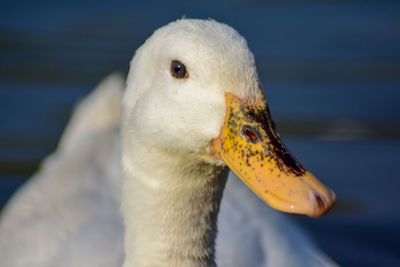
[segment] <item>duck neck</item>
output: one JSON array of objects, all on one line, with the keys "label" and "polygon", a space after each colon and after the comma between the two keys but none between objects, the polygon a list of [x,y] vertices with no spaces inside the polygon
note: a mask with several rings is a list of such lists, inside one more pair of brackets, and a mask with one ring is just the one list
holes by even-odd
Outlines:
[{"label": "duck neck", "polygon": [[125,231],[125,258],[124,267],[139,266],[214,266],[215,242],[217,223],[217,216],[227,175],[226,168],[207,163],[192,154],[180,155],[158,151],[150,151],[147,147],[146,154],[152,156],[144,156],[137,153],[128,157],[123,157],[123,166],[124,176],[122,200],[122,210],[124,215]]}]

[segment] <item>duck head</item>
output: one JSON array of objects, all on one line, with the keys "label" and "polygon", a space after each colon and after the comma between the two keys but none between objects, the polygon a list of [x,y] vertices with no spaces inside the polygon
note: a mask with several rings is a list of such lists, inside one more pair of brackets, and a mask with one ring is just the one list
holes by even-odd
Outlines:
[{"label": "duck head", "polygon": [[335,202],[335,194],[324,185],[295,158],[283,144],[272,119],[257,73],[254,57],[244,38],[229,26],[210,20],[194,20],[184,19],[169,24],[157,30],[137,51],[132,61],[123,103],[122,122],[127,130],[123,134],[123,148],[129,151],[130,139],[134,138],[138,142],[145,143],[148,148],[161,150],[177,155],[189,154],[198,156],[202,161],[217,165],[227,165],[251,190],[272,207],[285,212],[304,214],[315,217],[325,214]]}]

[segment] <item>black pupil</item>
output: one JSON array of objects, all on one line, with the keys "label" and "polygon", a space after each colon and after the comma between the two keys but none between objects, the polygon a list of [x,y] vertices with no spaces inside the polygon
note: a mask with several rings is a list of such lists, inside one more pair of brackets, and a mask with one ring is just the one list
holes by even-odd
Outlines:
[{"label": "black pupil", "polygon": [[171,73],[174,77],[179,78],[185,78],[186,76],[186,69],[185,65],[180,62],[176,60],[175,60],[171,62]]}]

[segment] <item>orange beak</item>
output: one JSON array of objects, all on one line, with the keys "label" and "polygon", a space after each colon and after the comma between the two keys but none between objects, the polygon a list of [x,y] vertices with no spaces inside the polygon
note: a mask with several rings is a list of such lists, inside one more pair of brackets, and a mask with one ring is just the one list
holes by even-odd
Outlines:
[{"label": "orange beak", "polygon": [[272,207],[285,212],[303,214],[313,217],[323,216],[335,204],[335,193],[324,185],[311,173],[304,168],[291,154],[281,142],[274,125],[264,96],[261,91],[261,94],[254,103],[249,103],[242,100],[230,93],[226,93],[226,116],[219,137],[211,142],[217,157],[221,158],[230,168],[251,190]]}]

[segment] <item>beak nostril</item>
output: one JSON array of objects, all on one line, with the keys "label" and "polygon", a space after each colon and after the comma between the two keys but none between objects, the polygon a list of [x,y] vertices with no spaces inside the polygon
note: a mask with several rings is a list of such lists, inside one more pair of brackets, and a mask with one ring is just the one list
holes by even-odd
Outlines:
[{"label": "beak nostril", "polygon": [[242,134],[246,136],[250,141],[254,143],[259,141],[260,137],[260,135],[257,130],[249,126],[243,126],[242,130]]},{"label": "beak nostril", "polygon": [[256,135],[256,134],[251,131],[247,129],[248,130],[245,130],[246,135],[253,141],[256,141],[258,139]]}]

